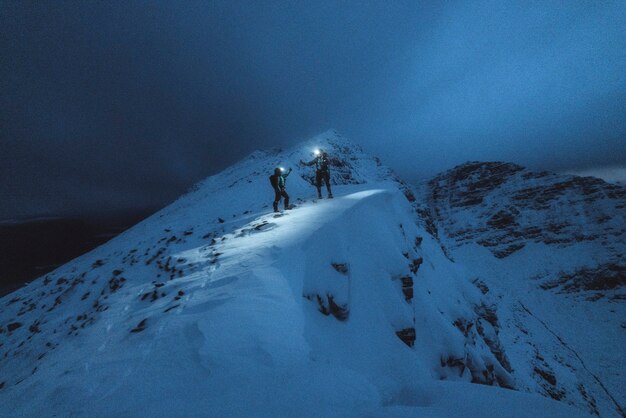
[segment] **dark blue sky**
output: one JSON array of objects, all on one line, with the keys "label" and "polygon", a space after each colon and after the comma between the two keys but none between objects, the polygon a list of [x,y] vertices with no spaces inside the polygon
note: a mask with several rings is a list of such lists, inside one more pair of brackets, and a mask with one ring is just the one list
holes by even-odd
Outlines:
[{"label": "dark blue sky", "polygon": [[0,219],[40,215],[70,214],[164,205],[194,182],[237,161],[254,149],[286,145],[332,127],[358,142],[408,179],[414,181],[468,160],[508,160],[536,168],[563,172],[626,167],[626,2],[529,1],[509,2],[327,1],[305,2],[269,1],[172,2],[0,1]]}]

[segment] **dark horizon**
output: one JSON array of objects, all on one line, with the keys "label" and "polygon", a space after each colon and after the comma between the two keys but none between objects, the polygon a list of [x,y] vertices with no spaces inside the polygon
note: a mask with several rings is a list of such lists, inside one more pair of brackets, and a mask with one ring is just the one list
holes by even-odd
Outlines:
[{"label": "dark horizon", "polygon": [[82,255],[103,244],[144,219],[151,215],[153,211],[134,211],[136,212],[105,213],[100,216],[92,216],[81,218],[64,217],[31,219],[25,222],[8,223],[0,221],[0,297],[17,289],[27,282],[42,276],[73,259]]},{"label": "dark horizon", "polygon": [[39,216],[94,216],[163,207],[201,179],[218,172],[255,150],[289,146],[332,127],[378,156],[408,181],[416,181],[469,160],[503,160],[540,170],[626,177],[626,36],[626,2],[548,4],[520,2],[487,2],[432,4],[409,1],[383,2],[345,2],[323,1],[310,5],[277,2],[134,2],[114,3],[62,2],[2,2],[0,9],[0,115],[1,219],[21,219]]}]

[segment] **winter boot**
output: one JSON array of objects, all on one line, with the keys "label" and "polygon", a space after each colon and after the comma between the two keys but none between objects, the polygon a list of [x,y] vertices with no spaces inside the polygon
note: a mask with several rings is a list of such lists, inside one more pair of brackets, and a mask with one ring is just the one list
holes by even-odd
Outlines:
[{"label": "winter boot", "polygon": [[273,211],[275,212],[279,212],[278,207],[278,202],[274,202],[273,205]]}]

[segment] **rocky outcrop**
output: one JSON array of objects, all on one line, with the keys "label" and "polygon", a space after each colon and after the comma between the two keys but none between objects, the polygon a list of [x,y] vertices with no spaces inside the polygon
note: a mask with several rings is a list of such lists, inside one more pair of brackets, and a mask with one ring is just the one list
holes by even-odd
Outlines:
[{"label": "rocky outcrop", "polygon": [[474,162],[461,165],[441,174],[427,183],[427,202],[438,226],[459,245],[474,242],[489,249],[497,258],[505,258],[525,247],[529,242],[566,246],[582,242],[597,242],[613,252],[619,252],[616,243],[623,243],[626,238],[626,220],[623,210],[626,206],[626,188],[591,177],[580,177],[543,172],[533,172],[515,164],[496,162]]},{"label": "rocky outcrop", "polygon": [[[472,281],[482,294],[484,302],[475,305],[476,318],[469,315],[457,318],[453,324],[465,338],[465,351],[441,358],[441,370],[454,370],[459,375],[470,373],[472,382],[510,387],[542,394],[547,397],[576,406],[598,416],[623,416],[623,370],[613,361],[610,372],[605,367],[608,358],[618,359],[620,350],[605,342],[601,353],[587,346],[588,341],[610,341],[626,328],[623,319],[626,277],[626,187],[605,182],[601,179],[532,171],[515,164],[496,162],[471,162],[451,169],[422,184],[417,197],[418,215],[422,223],[444,249],[449,249],[449,256],[475,276]],[[482,356],[482,363],[470,355],[474,348],[487,346],[492,356]],[[487,249],[495,258],[485,257],[480,247]]]}]

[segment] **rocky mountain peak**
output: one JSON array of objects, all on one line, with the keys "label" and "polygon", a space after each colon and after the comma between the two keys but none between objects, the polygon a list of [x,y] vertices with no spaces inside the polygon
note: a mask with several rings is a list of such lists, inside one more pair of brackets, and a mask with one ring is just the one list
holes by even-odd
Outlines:
[{"label": "rocky mountain peak", "polygon": [[626,187],[607,183],[601,179],[532,171],[515,164],[498,162],[471,162],[456,167],[434,178],[427,183],[427,199],[438,222],[458,246],[473,241],[491,250],[496,257],[506,257],[522,248],[529,242],[539,242],[549,245],[569,245],[584,241],[597,241],[609,248],[617,249],[617,244],[623,242],[626,232],[626,224],[623,211],[626,206]]}]

